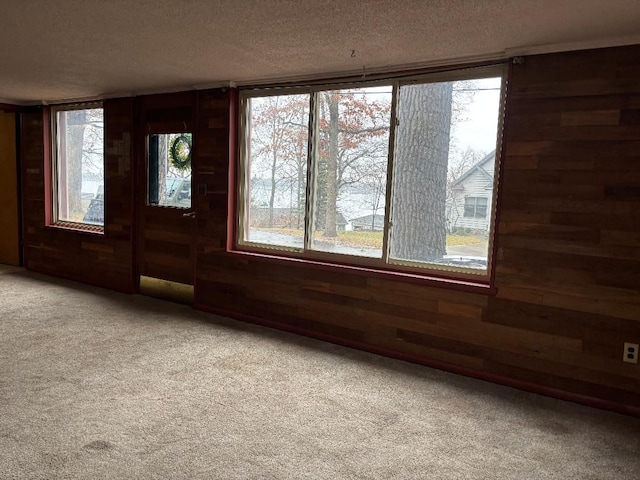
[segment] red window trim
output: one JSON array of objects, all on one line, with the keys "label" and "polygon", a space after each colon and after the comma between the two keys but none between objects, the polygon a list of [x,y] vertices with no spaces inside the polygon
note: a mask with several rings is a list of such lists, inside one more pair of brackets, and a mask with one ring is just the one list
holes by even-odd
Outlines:
[{"label": "red window trim", "polygon": [[104,226],[90,224],[71,222],[61,221],[56,222],[48,224],[47,227],[70,231],[81,232],[93,234],[103,235],[105,234],[105,230]]},{"label": "red window trim", "polygon": [[[52,130],[52,122],[51,118],[52,108],[48,106],[42,108],[43,120],[44,162],[43,172],[44,178],[44,187],[45,227],[56,228],[56,229],[102,235],[105,235],[105,225],[97,225],[86,223],[58,220],[54,220],[53,209],[54,203],[58,199],[54,199],[53,180],[53,172],[54,168],[53,161],[53,140],[56,134]],[[87,105],[93,105],[100,104],[104,113],[104,107],[103,102],[86,102]],[[106,149],[103,143],[105,159],[106,166]],[[83,105],[86,103],[81,103],[77,105]]]}]

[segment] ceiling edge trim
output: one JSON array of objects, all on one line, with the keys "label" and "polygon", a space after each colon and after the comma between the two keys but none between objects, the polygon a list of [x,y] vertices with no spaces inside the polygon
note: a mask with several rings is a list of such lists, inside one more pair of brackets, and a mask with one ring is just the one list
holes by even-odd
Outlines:
[{"label": "ceiling edge trim", "polygon": [[395,74],[399,72],[408,72],[428,70],[436,68],[443,68],[456,66],[461,68],[465,65],[470,65],[504,61],[510,57],[504,52],[495,52],[495,53],[480,55],[451,58],[445,60],[441,59],[425,62],[403,64],[381,67],[368,67],[365,65],[356,70],[348,70],[329,72],[320,72],[313,74],[283,77],[262,77],[264,78],[236,82],[237,87],[258,87],[267,85],[282,84],[302,84],[321,81],[327,79],[356,78],[360,76],[363,80],[372,77],[377,77]]},{"label": "ceiling edge trim", "polygon": [[229,81],[220,81],[204,84],[185,86],[181,86],[134,91],[122,92],[113,92],[102,95],[78,97],[60,100],[43,100],[36,102],[25,103],[22,105],[51,105],[77,103],[85,103],[117,98],[123,98],[162,94],[176,93],[193,90],[201,90],[219,88],[232,88],[236,86],[235,82]]},{"label": "ceiling edge trim", "polygon": [[505,53],[508,57],[545,54],[605,48],[627,46],[640,44],[640,35],[626,35],[628,36],[611,37],[603,39],[575,42],[556,44],[547,44],[516,47],[506,48]]},{"label": "ceiling edge trim", "polygon": [[[32,102],[27,102],[14,100],[10,100],[2,98],[0,98],[0,105],[5,104],[3,105],[12,106],[19,106],[17,107],[23,106],[27,106],[34,105],[34,103]],[[36,105],[39,103],[35,103]]]}]

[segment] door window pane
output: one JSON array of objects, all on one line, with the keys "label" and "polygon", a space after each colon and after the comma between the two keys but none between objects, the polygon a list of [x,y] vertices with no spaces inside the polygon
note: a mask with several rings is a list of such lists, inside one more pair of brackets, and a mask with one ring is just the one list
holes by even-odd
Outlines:
[{"label": "door window pane", "polygon": [[192,133],[170,133],[148,135],[148,204],[152,205],[183,208],[188,209],[192,207],[191,196],[191,176],[192,172],[191,163]]}]

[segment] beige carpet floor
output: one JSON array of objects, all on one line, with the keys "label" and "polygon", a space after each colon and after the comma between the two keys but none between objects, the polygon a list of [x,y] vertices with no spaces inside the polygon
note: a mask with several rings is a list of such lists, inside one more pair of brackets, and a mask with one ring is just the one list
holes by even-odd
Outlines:
[{"label": "beige carpet floor", "polygon": [[194,311],[188,307],[141,296],[129,296],[18,270],[0,269],[0,479],[534,479],[640,479],[640,419],[581,406],[416,365]]}]

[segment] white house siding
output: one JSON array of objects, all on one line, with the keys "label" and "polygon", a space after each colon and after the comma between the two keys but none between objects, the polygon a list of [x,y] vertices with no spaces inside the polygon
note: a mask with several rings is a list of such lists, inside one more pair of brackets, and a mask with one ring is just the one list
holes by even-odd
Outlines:
[{"label": "white house siding", "polygon": [[[492,176],[490,177],[476,169],[459,183],[453,191],[454,199],[448,211],[448,225],[450,229],[456,227],[468,228],[478,230],[488,231],[489,227],[492,205],[493,189],[493,175],[495,158],[493,157],[479,166]],[[464,213],[465,197],[480,197],[487,198],[487,214],[485,218],[472,218],[464,217]]]}]

